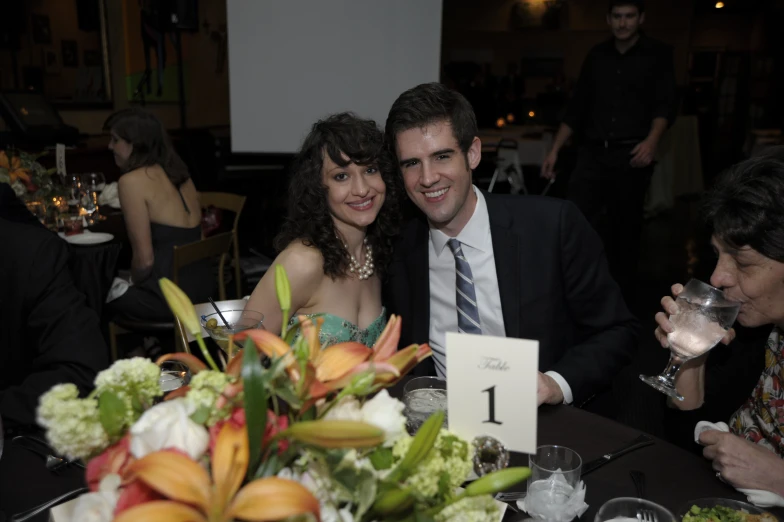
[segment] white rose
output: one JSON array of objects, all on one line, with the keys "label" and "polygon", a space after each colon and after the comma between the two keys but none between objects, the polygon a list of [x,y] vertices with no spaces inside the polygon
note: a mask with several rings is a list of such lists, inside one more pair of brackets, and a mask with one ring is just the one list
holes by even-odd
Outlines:
[{"label": "white rose", "polygon": [[119,498],[119,493],[118,489],[121,482],[120,476],[116,474],[108,474],[101,480],[98,491],[82,495],[76,499],[76,503],[73,510],[71,519],[83,522],[110,522],[113,518],[116,505]]},{"label": "white rose", "polygon": [[406,433],[406,420],[403,414],[404,404],[400,401],[389,396],[388,392],[385,388],[373,398],[365,403],[361,409],[361,420],[367,423],[378,427],[384,430],[386,435],[384,446],[391,447],[399,437]]},{"label": "white rose", "polygon": [[199,459],[206,451],[209,441],[209,434],[206,428],[196,423],[190,419],[191,409],[183,398],[163,402],[146,411],[131,428],[130,451],[135,458],[139,459],[151,453],[165,449],[172,448],[182,451],[195,460]]},{"label": "white rose", "polygon": [[356,421],[362,421],[363,419],[360,409],[360,405],[357,399],[353,397],[346,397],[328,411],[324,417],[324,419],[333,420]]}]

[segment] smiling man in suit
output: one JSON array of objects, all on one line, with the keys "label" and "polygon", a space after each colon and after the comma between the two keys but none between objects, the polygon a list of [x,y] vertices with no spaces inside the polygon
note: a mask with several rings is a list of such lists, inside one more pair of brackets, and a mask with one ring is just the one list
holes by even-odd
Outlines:
[{"label": "smiling man in suit", "polygon": [[617,284],[611,279],[599,238],[573,204],[557,199],[488,194],[472,186],[472,171],[481,161],[481,146],[474,112],[465,97],[437,83],[429,83],[407,90],[393,104],[386,123],[386,133],[396,156],[407,194],[422,213],[405,227],[392,263],[385,298],[389,310],[403,317],[402,347],[413,342],[429,342],[434,355],[416,371],[446,377],[445,333],[449,331],[539,340],[538,404],[574,403],[580,406],[610,385],[613,377],[630,361],[636,346],[638,323],[626,307]]}]

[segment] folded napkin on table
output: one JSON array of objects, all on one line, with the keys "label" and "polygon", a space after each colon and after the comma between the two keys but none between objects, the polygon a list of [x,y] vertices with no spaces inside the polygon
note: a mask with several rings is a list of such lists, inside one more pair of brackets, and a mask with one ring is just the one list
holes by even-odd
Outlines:
[{"label": "folded napkin on table", "polygon": [[[747,496],[748,501],[756,506],[765,508],[776,506],[784,507],[784,498],[772,492],[761,490],[751,489],[735,488],[741,493]],[[699,438],[701,434],[706,431],[715,430],[723,432],[729,432],[729,426],[723,422],[713,423],[706,421],[699,421],[695,427],[694,439],[696,443],[700,444]]]},{"label": "folded napkin on table", "polygon": [[125,294],[132,284],[130,281],[121,277],[115,277],[106,298],[106,303],[109,303],[114,300]]},{"label": "folded napkin on table", "polygon": [[106,184],[98,199],[98,204],[102,206],[107,205],[113,208],[120,209],[121,207],[118,194],[118,186],[117,182],[111,182],[113,183]]}]

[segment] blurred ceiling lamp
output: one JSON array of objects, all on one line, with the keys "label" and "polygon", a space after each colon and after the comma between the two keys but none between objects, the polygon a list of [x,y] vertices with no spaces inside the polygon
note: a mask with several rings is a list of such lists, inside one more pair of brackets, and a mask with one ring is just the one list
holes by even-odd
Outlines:
[{"label": "blurred ceiling lamp", "polygon": [[718,1],[720,2],[716,2],[715,7],[715,8],[720,9],[725,7],[725,6],[724,2]]},{"label": "blurred ceiling lamp", "polygon": [[506,117],[507,122],[512,123],[514,122],[515,118],[513,113],[509,113]]},{"label": "blurred ceiling lamp", "polygon": [[529,117],[531,118],[535,117],[535,113],[534,111],[530,111],[528,114]]},{"label": "blurred ceiling lamp", "polygon": [[496,122],[496,126],[499,128],[502,128],[506,123],[505,119],[503,117],[499,117]]}]

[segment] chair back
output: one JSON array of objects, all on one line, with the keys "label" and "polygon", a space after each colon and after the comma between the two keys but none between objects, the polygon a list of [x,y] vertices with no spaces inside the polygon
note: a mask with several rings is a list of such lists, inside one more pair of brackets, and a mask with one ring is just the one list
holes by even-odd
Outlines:
[{"label": "chair back", "polygon": [[239,218],[247,198],[243,196],[235,194],[220,192],[203,192],[199,194],[202,207],[206,207],[213,206],[217,208],[234,212],[235,215],[232,230],[236,233],[238,226]]},{"label": "chair back", "polygon": [[174,247],[173,264],[173,275],[175,284],[179,284],[178,278],[180,269],[202,260],[223,256],[229,250],[233,237],[232,232],[225,232],[191,243]]},{"label": "chair back", "polygon": [[[213,206],[220,209],[232,211],[235,215],[232,230],[233,242],[234,274],[236,289],[236,297],[241,299],[242,293],[241,272],[239,251],[238,234],[238,225],[241,213],[246,201],[246,196],[239,195],[221,192],[203,192],[199,195],[202,207]],[[221,257],[219,268],[219,298],[225,301],[226,295],[224,277],[224,268],[228,252],[226,252]]]}]

